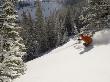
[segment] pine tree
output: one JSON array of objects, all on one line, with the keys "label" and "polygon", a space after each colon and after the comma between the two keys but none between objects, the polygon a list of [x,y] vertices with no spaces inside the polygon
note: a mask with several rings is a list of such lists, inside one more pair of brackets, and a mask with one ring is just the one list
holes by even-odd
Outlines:
[{"label": "pine tree", "polygon": [[54,15],[49,17],[46,19],[46,26],[48,29],[47,28],[47,33],[48,43],[49,49],[52,49],[56,47],[57,37],[55,30],[55,19]]},{"label": "pine tree", "polygon": [[28,32],[29,26],[28,25],[30,24],[28,20],[28,15],[27,17],[26,12],[22,11],[24,12],[21,14],[22,19],[20,20],[20,24],[22,27],[21,35],[23,38],[26,44],[26,41],[28,37],[26,36],[28,36]]},{"label": "pine tree", "polygon": [[3,6],[3,13],[5,17],[4,18],[4,22],[2,28],[0,30],[0,34],[2,34],[1,36],[3,37],[2,40],[3,43],[0,43],[4,45],[0,47],[2,47],[2,52],[0,52],[1,57],[2,55],[2,60],[0,62],[0,81],[7,82],[5,81],[10,82],[12,82],[10,81],[18,77],[22,74],[24,74],[25,68],[25,64],[23,62],[22,57],[25,53],[25,47],[23,43],[22,44],[23,40],[20,36],[18,32],[18,30],[21,28],[15,23],[16,21],[16,16],[17,18],[15,7],[16,0],[3,0],[4,3],[2,4]]},{"label": "pine tree", "polygon": [[37,57],[38,55],[38,47],[36,35],[37,34],[37,30],[35,28],[34,21],[33,21],[30,13],[23,12],[22,17],[21,25],[23,28],[21,33],[24,40],[25,46],[26,44],[26,49],[27,55],[24,56],[24,61],[28,61],[33,59]]},{"label": "pine tree", "polygon": [[87,33],[93,32],[94,33],[96,31],[98,31],[102,29],[106,28],[107,24],[106,19],[107,21],[107,17],[110,13],[109,14],[110,6],[108,6],[107,2],[104,0],[89,0],[89,4],[88,7],[84,7],[83,10],[81,17],[80,15],[80,19],[82,22],[83,27],[82,25],[82,31],[86,32]]},{"label": "pine tree", "polygon": [[[72,6],[68,5],[66,8],[66,12],[65,21],[65,27],[67,30],[68,36],[70,36],[74,34],[74,25],[72,23],[72,15],[74,15],[70,13],[74,12],[72,10]],[[73,18],[74,18],[74,17],[73,16]]]},{"label": "pine tree", "polygon": [[37,32],[36,37],[37,38],[36,41],[38,42],[39,46],[39,53],[42,53],[48,50],[48,47],[47,40],[48,42],[47,37],[47,31],[46,26],[43,15],[42,10],[42,9],[41,5],[40,0],[37,0],[36,3],[36,18],[37,16],[36,21],[36,25],[35,23],[36,27],[35,30],[36,28],[36,34]]},{"label": "pine tree", "polygon": [[[0,1],[0,29],[1,27],[2,28],[4,20],[3,11],[3,5],[2,7],[3,1]],[[0,54],[2,52],[3,42],[2,32],[1,34],[0,32]],[[4,60],[3,59],[2,55],[0,55],[0,61]],[[1,32],[1,29],[0,30]]]},{"label": "pine tree", "polygon": [[0,29],[2,26],[4,21],[3,10],[3,5],[2,7],[3,1],[0,1]]},{"label": "pine tree", "polygon": [[57,36],[57,38],[56,36],[57,40],[56,47],[65,43],[66,41],[67,43],[68,38],[67,34],[68,35],[67,27],[66,29],[65,25],[65,21],[66,17],[64,12],[66,11],[61,11],[63,12],[59,12],[56,16],[55,23],[55,32]]}]

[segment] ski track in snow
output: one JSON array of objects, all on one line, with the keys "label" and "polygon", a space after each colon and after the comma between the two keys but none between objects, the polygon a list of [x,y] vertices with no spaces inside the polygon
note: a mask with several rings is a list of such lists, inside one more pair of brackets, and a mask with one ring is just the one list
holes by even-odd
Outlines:
[{"label": "ski track in snow", "polygon": [[[102,31],[95,34],[94,39],[96,39],[94,43],[95,44],[94,48],[87,52],[81,55],[79,54],[79,50],[75,49],[73,45],[72,47],[71,45],[77,42],[71,39],[70,40],[69,42],[62,46],[41,57],[27,63],[27,69],[26,74],[15,80],[13,81],[16,82],[110,82],[110,43],[107,42],[107,45],[103,45],[101,45],[101,39],[102,39],[102,44],[103,44],[103,39],[104,38],[100,38],[100,44],[100,45],[96,42],[98,42],[97,39],[98,40],[96,36],[101,36],[102,32]],[[110,39],[107,38],[107,40],[110,40]],[[109,38],[109,35],[106,36],[106,37],[108,36]],[[104,34],[106,35],[106,33]],[[71,47],[69,47],[70,45]],[[96,45],[97,44],[99,45]]]}]

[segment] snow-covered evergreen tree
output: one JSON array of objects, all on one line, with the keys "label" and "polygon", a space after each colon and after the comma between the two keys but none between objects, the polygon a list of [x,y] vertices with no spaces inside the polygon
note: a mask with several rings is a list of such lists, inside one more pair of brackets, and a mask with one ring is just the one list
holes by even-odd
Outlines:
[{"label": "snow-covered evergreen tree", "polygon": [[1,0],[0,3],[0,29],[2,27],[4,19],[3,12],[3,5],[2,7],[3,1]]},{"label": "snow-covered evergreen tree", "polygon": [[3,82],[10,82],[14,79],[21,75],[22,74],[24,74],[25,68],[25,64],[23,62],[22,57],[25,53],[25,47],[23,43],[23,39],[20,36],[18,32],[20,28],[16,23],[16,19],[17,17],[15,7],[16,0],[3,0],[4,3],[2,4],[3,6],[3,13],[5,17],[4,18],[4,22],[2,28],[0,29],[0,33],[2,37],[2,42],[1,40],[0,44],[2,44],[1,49],[2,49],[0,53],[0,54],[2,58],[2,60],[0,60],[0,81]]},{"label": "snow-covered evergreen tree", "polygon": [[83,25],[81,30],[87,33],[88,32],[94,32],[102,29],[107,27],[107,21],[106,23],[107,19],[107,16],[110,15],[109,10],[110,12],[110,7],[105,0],[89,0],[88,7],[84,7],[83,10],[82,15],[80,17],[81,22],[82,20],[82,25]]}]

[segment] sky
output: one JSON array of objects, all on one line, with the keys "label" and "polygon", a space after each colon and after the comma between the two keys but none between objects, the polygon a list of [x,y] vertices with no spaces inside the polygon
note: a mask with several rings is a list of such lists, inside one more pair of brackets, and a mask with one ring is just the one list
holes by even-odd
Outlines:
[{"label": "sky", "polygon": [[[33,60],[27,63],[26,62],[27,68],[26,74],[15,80],[13,81],[16,82],[110,82],[110,38],[109,36],[110,30],[102,30],[104,31],[97,32],[93,37],[93,45],[92,49],[91,46],[87,48],[84,48],[84,46],[82,44],[76,45],[73,44],[77,42],[77,41],[73,39],[69,39],[71,40],[65,44],[64,45],[53,50],[49,53],[48,53],[41,57]],[[82,54],[79,53],[83,51],[85,51],[83,50],[87,50]],[[78,48],[80,49],[76,49],[75,45],[76,46],[80,47]]]}]

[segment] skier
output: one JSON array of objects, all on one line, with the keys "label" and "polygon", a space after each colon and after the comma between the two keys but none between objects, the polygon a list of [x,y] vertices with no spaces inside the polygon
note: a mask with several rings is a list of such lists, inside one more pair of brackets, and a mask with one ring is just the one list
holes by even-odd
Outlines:
[{"label": "skier", "polygon": [[77,40],[81,41],[80,40],[84,41],[83,45],[86,47],[87,47],[92,43],[92,39],[91,35],[86,34],[88,35],[80,34],[80,39]]}]

